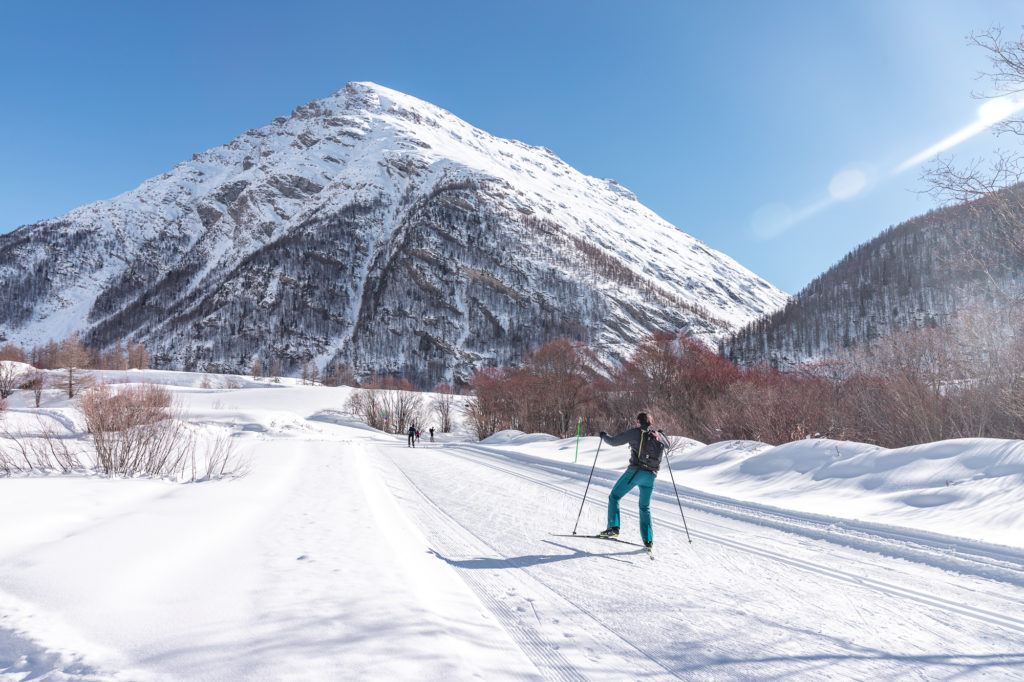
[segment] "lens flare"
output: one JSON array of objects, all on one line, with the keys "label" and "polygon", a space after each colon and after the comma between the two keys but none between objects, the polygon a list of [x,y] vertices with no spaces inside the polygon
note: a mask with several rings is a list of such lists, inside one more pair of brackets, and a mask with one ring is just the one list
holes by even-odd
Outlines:
[{"label": "lens flare", "polygon": [[829,185],[829,193],[832,198],[839,200],[843,200],[851,198],[860,193],[867,186],[867,177],[865,173],[858,169],[846,169],[836,174],[832,179]]},{"label": "lens flare", "polygon": [[1005,97],[1001,97],[987,101],[978,108],[978,115],[981,120],[988,125],[992,125],[1008,117],[1020,109],[1021,105]]}]

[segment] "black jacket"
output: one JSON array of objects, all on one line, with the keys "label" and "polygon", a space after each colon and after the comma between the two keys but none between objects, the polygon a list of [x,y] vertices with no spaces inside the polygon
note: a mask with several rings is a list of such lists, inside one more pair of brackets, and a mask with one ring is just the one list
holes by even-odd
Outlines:
[{"label": "black jacket", "polygon": [[[628,443],[630,450],[630,457],[628,469],[644,469],[639,464],[637,453],[640,447],[641,440],[641,436],[646,430],[639,427],[634,427],[614,436],[605,435],[602,441],[611,446],[620,446]],[[653,470],[656,474],[657,469]],[[646,443],[646,436],[644,440]]]}]

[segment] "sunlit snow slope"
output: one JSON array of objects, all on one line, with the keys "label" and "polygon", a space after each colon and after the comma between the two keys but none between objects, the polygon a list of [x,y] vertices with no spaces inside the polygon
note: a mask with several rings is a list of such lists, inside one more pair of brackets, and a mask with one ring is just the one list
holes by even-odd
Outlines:
[{"label": "sunlit snow slope", "polygon": [[546,149],[492,136],[434,105],[371,83],[351,83],[342,90],[193,158],[121,195],[0,236],[0,285],[13,294],[0,307],[0,334],[27,345],[80,330],[97,346],[125,337],[148,342],[161,366],[211,370],[241,370],[256,356],[283,360],[287,372],[306,359],[352,364],[358,374],[395,371],[425,384],[463,374],[476,365],[515,362],[528,349],[553,338],[567,337],[595,344],[608,358],[621,357],[652,330],[686,331],[710,342],[786,302],[787,294],[658,217],[616,182],[584,176]]}]

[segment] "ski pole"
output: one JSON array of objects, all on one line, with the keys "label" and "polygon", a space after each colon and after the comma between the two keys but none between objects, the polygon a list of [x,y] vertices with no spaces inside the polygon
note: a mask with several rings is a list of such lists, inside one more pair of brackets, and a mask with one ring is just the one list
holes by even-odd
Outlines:
[{"label": "ski pole", "polygon": [[689,543],[692,544],[692,540],[689,533],[687,524],[681,503],[677,487],[676,486],[670,462],[670,456],[666,456],[665,459],[667,465],[670,473],[670,477],[672,481],[673,487],[684,525],[684,529],[686,533]]},{"label": "ski pole", "polygon": [[594,470],[595,470],[598,457],[603,439],[599,443],[593,464],[587,484],[576,523],[573,530],[573,535],[576,535],[576,530],[582,514],[583,506],[584,506]]},{"label": "ski pole", "polygon": [[582,417],[578,417],[577,427],[577,433],[576,452],[574,458],[574,463],[578,462],[578,452]]}]

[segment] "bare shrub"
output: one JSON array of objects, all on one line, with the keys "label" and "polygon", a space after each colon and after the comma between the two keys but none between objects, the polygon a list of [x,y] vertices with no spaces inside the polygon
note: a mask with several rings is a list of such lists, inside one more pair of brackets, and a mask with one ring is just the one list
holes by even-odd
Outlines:
[{"label": "bare shrub", "polygon": [[181,419],[181,409],[166,388],[150,384],[133,384],[116,390],[107,385],[98,386],[80,395],[78,408],[84,419],[96,457],[86,457],[84,450],[77,445],[81,434],[66,431],[57,421],[43,414],[36,413],[37,427],[33,430],[13,430],[4,422],[0,423],[0,474],[42,471],[70,472],[83,466],[83,461],[94,460],[95,466],[109,476],[129,477],[139,475],[170,477],[181,480],[201,481],[246,474],[248,462],[237,455],[229,432],[200,440],[201,430]]},{"label": "bare shrub", "polygon": [[197,447],[191,447],[188,458],[188,463],[190,478],[191,482],[199,482],[222,478],[230,476],[237,477],[246,475],[248,471],[248,461],[243,459],[236,453],[235,444],[231,437],[229,432],[225,431],[212,438],[204,439],[202,454]]},{"label": "bare shrub", "polygon": [[520,400],[525,392],[513,385],[517,374],[510,370],[499,368],[488,368],[474,374],[470,382],[472,397],[463,404],[463,414],[478,439],[482,440],[499,430],[517,428],[523,425],[523,402],[528,405],[529,401]]},{"label": "bare shrub", "polygon": [[4,361],[6,360],[25,363],[27,360],[25,351],[22,348],[11,343],[7,343],[0,347],[0,361]]},{"label": "bare shrub", "polygon": [[56,426],[54,421],[44,419],[42,415],[36,414],[38,428],[37,435],[32,446],[37,466],[44,469],[58,469],[63,473],[67,473],[81,466],[81,449],[77,446],[74,434],[65,434]]},{"label": "bare shrub", "polygon": [[13,394],[18,387],[22,380],[22,372],[14,363],[5,361],[0,361],[0,400],[5,399]]},{"label": "bare shrub", "polygon": [[434,390],[435,395],[431,404],[433,411],[438,416],[440,427],[440,432],[445,433],[450,433],[452,428],[452,420],[455,392],[452,386],[446,383],[441,383]]},{"label": "bare shrub", "polygon": [[48,385],[47,375],[43,372],[39,370],[34,370],[29,376],[22,387],[31,391],[33,395],[35,408],[39,408],[41,404],[41,400],[43,391]]},{"label": "bare shrub", "polygon": [[471,396],[463,405],[462,410],[463,414],[478,440],[482,440],[494,434],[498,429],[501,422],[498,415],[489,411],[481,402],[479,396]]},{"label": "bare shrub", "polygon": [[0,435],[0,470],[7,475],[16,472],[30,471],[34,470],[32,454],[28,444],[28,439],[22,434],[13,432],[5,425]]},{"label": "bare shrub", "polygon": [[96,452],[98,464],[107,475],[131,476],[141,474],[160,476],[181,474],[185,463],[196,446],[194,434],[181,418],[181,411],[166,388],[150,384],[134,384],[115,391],[108,385],[97,386],[82,395],[78,406],[84,418]]},{"label": "bare shrub", "polygon": [[353,392],[346,404],[346,409],[349,414],[372,428],[383,430],[387,430],[387,418],[381,402],[381,391],[374,389],[366,389]]},{"label": "bare shrub", "polygon": [[205,456],[205,474],[202,480],[210,480],[216,478],[222,478],[229,475],[241,476],[248,472],[248,463],[240,459],[235,452],[235,443],[231,440],[230,433],[223,433],[212,440],[207,442]]},{"label": "bare shrub", "polygon": [[53,420],[37,414],[36,419],[37,427],[36,431],[12,430],[5,426],[0,432],[0,474],[9,475],[16,472],[37,471],[58,471],[66,473],[82,466],[81,451],[76,445],[74,434],[63,433]]},{"label": "bare shrub", "polygon": [[410,382],[403,380],[389,380],[382,381],[382,389],[380,393],[380,400],[381,408],[388,417],[387,421],[393,433],[405,433],[410,426],[417,426],[422,423],[424,416],[424,406],[422,396]]},{"label": "bare shrub", "polygon": [[386,379],[374,383],[373,387],[354,391],[346,404],[346,411],[355,418],[373,428],[392,433],[403,433],[411,426],[421,425],[425,415],[423,396],[411,383],[405,380]]},{"label": "bare shrub", "polygon": [[501,429],[517,429],[529,432],[543,432],[553,434],[563,438],[575,433],[578,419],[591,410],[594,399],[594,374],[590,367],[597,363],[591,351],[579,344],[562,339],[548,343],[531,353],[522,367],[516,368],[487,369],[476,373],[469,383],[475,400],[465,406],[466,414],[478,434]]}]

